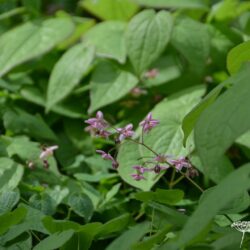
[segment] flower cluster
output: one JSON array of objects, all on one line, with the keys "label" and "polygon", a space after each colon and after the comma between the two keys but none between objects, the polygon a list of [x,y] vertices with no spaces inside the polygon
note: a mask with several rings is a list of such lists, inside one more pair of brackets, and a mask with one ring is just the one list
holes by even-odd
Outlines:
[{"label": "flower cluster", "polygon": [[[169,168],[175,169],[176,172],[181,172],[185,168],[185,176],[190,177],[194,177],[198,175],[198,172],[192,166],[188,160],[184,157],[174,158],[173,156],[162,154],[157,153],[147,145],[143,141],[143,134],[147,134],[155,127],[160,123],[159,120],[153,118],[151,113],[148,114],[145,119],[140,122],[139,125],[142,129],[142,138],[140,142],[140,140],[132,139],[135,133],[133,129],[133,124],[128,124],[124,127],[120,128],[114,128],[110,126],[108,122],[104,118],[102,111],[98,111],[95,118],[91,118],[85,121],[89,126],[85,130],[91,133],[92,135],[100,137],[109,138],[112,136],[116,144],[128,139],[133,142],[139,144],[143,146],[156,155],[148,161],[144,162],[140,165],[131,166],[135,173],[130,174],[132,178],[137,181],[144,180],[146,179],[145,174],[149,172],[159,174]],[[102,150],[96,150],[97,153],[100,154],[103,159],[111,161],[113,169],[117,169],[119,166],[119,164],[115,158],[110,154]],[[110,129],[115,130],[112,134]]]}]

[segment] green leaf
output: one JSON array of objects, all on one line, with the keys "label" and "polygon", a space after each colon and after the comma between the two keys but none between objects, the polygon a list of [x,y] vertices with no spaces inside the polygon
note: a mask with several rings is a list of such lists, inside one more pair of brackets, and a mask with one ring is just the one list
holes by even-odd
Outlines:
[{"label": "green leaf", "polygon": [[[209,54],[210,48],[210,38],[207,27],[203,24],[196,21],[190,18],[181,18],[174,27],[171,40],[171,44],[185,57],[188,62],[190,66],[190,70],[191,70],[198,75],[202,73],[206,65]],[[192,34],[192,36],[189,35]]]},{"label": "green leaf", "polygon": [[250,149],[250,131],[249,131],[245,133],[238,138],[237,137],[236,143],[240,145],[244,146]]},{"label": "green leaf", "polygon": [[39,56],[47,52],[60,42],[67,38],[74,30],[74,25],[70,19],[52,18],[54,19],[49,19],[42,22],[28,22],[14,29],[7,32],[0,37],[0,76],[4,75],[14,67],[24,62]]},{"label": "green leaf", "polygon": [[143,192],[135,193],[134,198],[141,201],[145,202],[154,201],[169,205],[173,205],[177,203],[181,200],[182,200],[184,196],[184,192],[181,190],[170,190],[158,189],[154,192]]},{"label": "green leaf", "polygon": [[0,229],[0,235],[1,235],[8,231],[12,226],[17,224],[22,220],[23,220],[27,212],[26,208],[20,207],[11,212],[8,212],[2,215],[0,215],[0,222],[1,220]]},{"label": "green leaf", "polygon": [[140,75],[144,71],[159,57],[166,47],[170,39],[173,23],[171,15],[165,11],[161,11],[156,14],[154,10],[146,10],[141,12],[132,19],[129,24],[126,36],[126,40],[128,53],[129,58],[137,74]]},{"label": "green leaf", "polygon": [[231,202],[238,198],[243,192],[247,191],[250,187],[250,164],[246,164],[230,174],[224,179],[212,190],[198,207],[189,219],[182,230],[178,239],[177,238],[177,242],[172,245],[165,244],[159,249],[169,249],[174,250],[180,249],[192,240],[201,232],[207,227],[215,215],[222,209]]},{"label": "green leaf", "polygon": [[89,110],[90,114],[91,113],[102,107],[112,103],[120,99],[128,93],[138,83],[138,79],[133,75],[127,71],[123,70],[113,63],[106,61],[98,64],[98,65],[93,74],[91,81],[91,92],[90,90],[91,104]]},{"label": "green leaf", "polygon": [[98,238],[109,235],[114,233],[119,232],[125,229],[129,224],[131,218],[130,214],[126,213],[109,221],[102,226],[96,237]]},{"label": "green leaf", "polygon": [[[162,101],[153,109],[152,114],[154,118],[160,121],[160,124],[144,137],[144,142],[155,151],[161,154],[173,155],[174,157],[185,156],[189,153],[189,147],[185,148],[183,146],[183,132],[181,128],[182,121],[186,114],[199,102],[205,91],[204,86],[199,86],[184,91]],[[124,181],[125,181],[131,185],[139,188],[145,191],[149,191],[155,183],[156,183],[163,173],[158,175],[152,172],[145,173],[146,180],[138,181],[132,179],[131,174],[134,173],[132,167],[143,162],[137,159],[144,156],[154,156],[150,151],[139,145],[128,141],[122,144],[120,147],[118,155],[118,161],[120,164],[118,171]]]},{"label": "green leaf", "polygon": [[227,68],[230,73],[230,74],[234,74],[238,72],[244,62],[246,62],[250,60],[250,41],[246,41],[246,42],[240,44],[229,51],[227,58]]},{"label": "green leaf", "polygon": [[114,59],[121,63],[124,63],[126,59],[126,50],[125,37],[124,35],[126,26],[126,22],[114,21],[107,21],[96,25],[87,32],[83,37],[83,41],[92,46],[95,46],[96,52],[100,57],[102,57]]},{"label": "green leaf", "polygon": [[166,227],[165,225],[163,229],[158,231],[157,233],[152,236],[147,238],[144,240],[133,245],[132,249],[135,250],[151,250],[153,249],[155,245],[160,243],[166,238],[166,234],[170,231],[171,227],[172,226],[168,225]]},{"label": "green leaf", "polygon": [[16,188],[21,180],[24,172],[23,166],[20,165],[8,158],[0,158],[0,190],[1,192],[10,191]]},{"label": "green leaf", "polygon": [[107,250],[118,250],[116,249],[123,250],[131,250],[131,246],[135,243],[137,243],[150,229],[150,223],[146,221],[146,222],[138,224],[132,227],[128,230],[126,231],[113,241],[112,242],[106,249]]},{"label": "green leaf", "polygon": [[203,100],[192,109],[185,117],[182,124],[182,128],[184,133],[184,144],[185,146],[188,137],[191,133],[194,128],[197,121],[200,116],[204,110],[210,106],[217,98],[223,89],[228,83],[227,81],[225,82],[220,84],[212,90],[209,94],[205,96]]},{"label": "green leaf", "polygon": [[14,239],[9,243],[8,244],[7,243],[8,247],[4,247],[4,250],[23,250],[32,249],[32,239],[31,235],[27,232],[25,232],[18,237]]},{"label": "green leaf", "polygon": [[17,191],[5,191],[0,193],[0,214],[11,211],[14,206],[16,205],[20,198],[20,193]]},{"label": "green leaf", "polygon": [[104,20],[120,20],[125,21],[129,19],[137,12],[138,8],[138,7],[133,1],[129,0],[125,0],[121,1],[117,0],[100,0],[96,1],[90,0],[83,0],[85,1],[81,1],[81,6],[94,15]]},{"label": "green leaf", "polygon": [[216,182],[220,180],[233,169],[232,165],[224,153],[237,138],[249,130],[250,126],[249,112],[250,100],[248,97],[250,96],[249,73],[250,65],[246,65],[246,67],[238,74],[226,81],[235,83],[209,107],[202,113],[195,127],[195,142],[198,154],[205,169],[205,174]]},{"label": "green leaf", "polygon": [[41,140],[41,139],[46,140],[56,141],[57,139],[56,135],[54,133],[48,126],[45,122],[40,115],[34,116],[23,110],[16,108],[14,109],[9,109],[5,112],[3,117],[4,123],[5,128],[11,131],[16,134],[28,134],[28,135]]},{"label": "green leaf", "polygon": [[65,98],[73,89],[79,83],[81,79],[89,70],[92,64],[94,57],[94,49],[91,47],[87,47],[81,43],[70,48],[59,60],[54,67],[51,73],[48,86],[47,95],[47,109],[51,109],[51,107]]},{"label": "green leaf", "polygon": [[[231,202],[221,209],[218,213],[221,214],[234,214],[239,213],[243,211],[249,207],[250,203],[250,198],[248,194],[248,192],[244,192],[241,194]],[[201,197],[200,198],[199,203],[201,204],[212,191],[213,191],[214,187],[213,187],[204,191]]]},{"label": "green leaf", "polygon": [[32,249],[36,250],[53,250],[58,248],[62,246],[73,236],[74,232],[73,230],[66,230],[68,231],[58,232],[56,233],[51,235],[40,242]]},{"label": "green leaf", "polygon": [[155,1],[149,0],[136,0],[139,4],[144,6],[158,8],[172,8],[191,9],[198,9],[207,10],[208,8],[207,4],[205,4],[203,0],[177,0],[179,1],[173,0],[153,0]]},{"label": "green leaf", "polygon": [[76,194],[71,194],[68,200],[68,203],[71,208],[74,212],[80,216],[85,218],[86,221],[89,221],[91,218],[92,217],[94,208],[92,202],[89,197],[85,194],[75,193]]}]

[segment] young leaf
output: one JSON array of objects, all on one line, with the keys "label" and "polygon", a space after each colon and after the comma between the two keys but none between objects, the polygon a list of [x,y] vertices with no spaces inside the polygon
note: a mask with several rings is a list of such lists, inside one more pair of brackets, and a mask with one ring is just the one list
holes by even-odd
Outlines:
[{"label": "young leaf", "polygon": [[107,21],[96,25],[87,32],[83,37],[83,41],[90,45],[95,47],[97,55],[101,57],[109,58],[114,59],[121,63],[124,63],[126,59],[126,48],[125,39],[124,32],[125,34],[126,23],[118,21]]},{"label": "young leaf", "polygon": [[118,20],[125,21],[129,19],[137,12],[138,8],[138,6],[131,0],[121,0],[123,1],[115,0],[100,0],[96,1],[90,0],[83,0],[85,1],[81,1],[81,5],[88,11],[94,15],[104,20]]},{"label": "young leaf", "polygon": [[171,15],[165,11],[161,11],[156,14],[154,10],[146,10],[141,12],[132,19],[129,24],[126,36],[126,40],[128,53],[129,58],[136,72],[139,76],[157,59],[164,50],[170,39],[173,23]]},{"label": "young leaf", "polygon": [[0,77],[9,71],[14,67],[24,62],[41,55],[47,52],[53,48],[57,44],[65,39],[72,33],[74,29],[74,25],[72,21],[68,18],[61,19],[59,18],[54,18],[39,22],[41,21],[33,22],[28,22],[18,27],[3,34],[0,38]]},{"label": "young leaf", "polygon": [[59,102],[67,96],[80,81],[83,76],[88,72],[90,68],[94,58],[94,51],[93,47],[87,47],[83,44],[79,43],[68,50],[59,60],[54,67],[51,74],[49,81],[47,93],[47,109],[52,109],[50,108]]},{"label": "young leaf", "polygon": [[57,249],[62,246],[73,236],[74,232],[73,230],[66,230],[68,231],[58,232],[53,234],[43,240],[32,249],[36,250],[52,250]]},{"label": "young leaf", "polygon": [[138,83],[138,79],[133,75],[131,73],[121,69],[115,64],[111,62],[106,61],[98,64],[98,65],[93,74],[91,81],[91,92],[90,90],[91,104],[89,110],[89,114],[95,111],[101,107],[105,106],[118,100],[124,96]]}]

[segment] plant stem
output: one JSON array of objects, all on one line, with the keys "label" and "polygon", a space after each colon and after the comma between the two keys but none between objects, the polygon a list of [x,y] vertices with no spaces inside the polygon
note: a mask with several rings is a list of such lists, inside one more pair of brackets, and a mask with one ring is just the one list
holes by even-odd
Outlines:
[{"label": "plant stem", "polygon": [[173,186],[173,182],[175,177],[176,170],[174,167],[173,169],[170,181],[169,186],[170,190]]},{"label": "plant stem", "polygon": [[152,149],[150,147],[143,143],[130,138],[127,140],[129,140],[135,143],[143,146],[149,150],[150,151],[157,156],[159,155]]},{"label": "plant stem", "polygon": [[175,182],[170,183],[169,188],[171,189],[172,188],[183,179],[186,178],[184,176],[180,176],[179,178],[174,181]]}]

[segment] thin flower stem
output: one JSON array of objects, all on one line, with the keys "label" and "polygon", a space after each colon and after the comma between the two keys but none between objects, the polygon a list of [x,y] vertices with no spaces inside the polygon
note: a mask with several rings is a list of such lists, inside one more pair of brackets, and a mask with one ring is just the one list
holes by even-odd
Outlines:
[{"label": "thin flower stem", "polygon": [[40,242],[41,241],[39,237],[32,231],[30,231],[33,236]]},{"label": "thin flower stem", "polygon": [[173,186],[173,184],[175,177],[176,170],[174,167],[173,169],[170,181],[169,186],[170,190]]},{"label": "thin flower stem", "polygon": [[144,145],[144,125],[142,128],[141,139],[141,141]]},{"label": "thin flower stem", "polygon": [[159,155],[155,152],[155,151],[145,144],[143,143],[130,138],[127,139],[135,143],[143,146],[149,150],[150,151],[157,156]]},{"label": "thin flower stem", "polygon": [[183,176],[181,176],[173,182],[169,184],[169,188],[171,189],[172,188],[177,184],[183,179],[186,177]]}]

